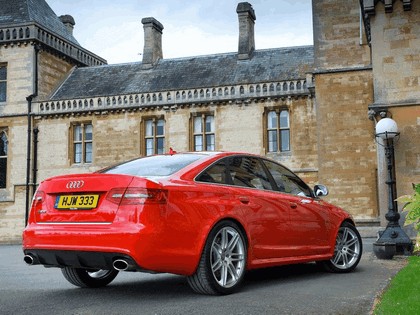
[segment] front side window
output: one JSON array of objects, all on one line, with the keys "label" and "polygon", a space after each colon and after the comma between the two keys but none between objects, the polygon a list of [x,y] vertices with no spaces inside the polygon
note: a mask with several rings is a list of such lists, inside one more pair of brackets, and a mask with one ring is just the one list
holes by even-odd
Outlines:
[{"label": "front side window", "polygon": [[199,175],[196,179],[197,181],[202,182],[214,183],[231,185],[268,190],[273,190],[270,180],[259,159],[254,157],[242,156],[235,156],[227,158],[221,160],[211,166]]},{"label": "front side window", "polygon": [[154,119],[148,119],[144,121],[145,149],[145,155],[149,156],[159,154],[164,154],[165,150],[165,123],[164,119],[158,119],[152,118]]},{"label": "front side window", "polygon": [[4,65],[0,65],[0,102],[4,102],[6,101],[7,83],[7,67]]},{"label": "front side window", "polygon": [[7,163],[8,143],[6,131],[2,130],[0,130],[0,188],[6,188],[7,170]]},{"label": "front side window", "polygon": [[296,175],[292,172],[279,164],[266,160],[262,161],[266,166],[268,170],[275,182],[277,187],[278,191],[290,194],[301,196],[311,197],[312,196],[310,188]]},{"label": "front side window", "polygon": [[215,128],[214,115],[208,114],[204,114],[193,117],[193,151],[215,151]]},{"label": "front side window", "polygon": [[235,186],[251,187],[252,188],[273,190],[266,172],[258,159],[253,157],[238,156],[236,157],[232,157],[229,168],[229,174],[232,181]]},{"label": "front side window", "polygon": [[287,110],[275,111],[274,110],[267,113],[267,144],[268,152],[281,152],[290,151],[290,130],[289,113]]},{"label": "front side window", "polygon": [[88,163],[92,163],[93,157],[93,152],[92,148],[93,142],[93,129],[92,124],[88,123],[83,124],[78,124],[73,126],[73,163],[77,164]]}]

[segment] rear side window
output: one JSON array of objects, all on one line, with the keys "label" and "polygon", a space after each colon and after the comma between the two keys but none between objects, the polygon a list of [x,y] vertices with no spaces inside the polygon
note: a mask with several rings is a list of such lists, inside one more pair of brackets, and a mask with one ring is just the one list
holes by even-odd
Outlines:
[{"label": "rear side window", "polygon": [[226,177],[227,173],[226,166],[227,159],[222,159],[208,168],[197,177],[196,180],[202,182],[216,183],[223,184],[227,184],[228,182]]},{"label": "rear side window", "polygon": [[205,157],[205,155],[193,154],[177,154],[173,155],[159,155],[142,158],[134,160],[111,167],[100,172],[102,173],[111,174],[122,174],[146,177],[163,177],[171,175],[201,158]]}]

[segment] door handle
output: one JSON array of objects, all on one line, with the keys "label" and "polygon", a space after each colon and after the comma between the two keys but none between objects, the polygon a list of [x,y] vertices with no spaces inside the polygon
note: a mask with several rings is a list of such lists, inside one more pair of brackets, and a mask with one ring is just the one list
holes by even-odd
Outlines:
[{"label": "door handle", "polygon": [[240,197],[239,198],[240,202],[244,204],[248,204],[250,201],[248,197],[242,196]]},{"label": "door handle", "polygon": [[296,209],[297,208],[297,204],[294,202],[290,202],[290,206],[292,209]]}]

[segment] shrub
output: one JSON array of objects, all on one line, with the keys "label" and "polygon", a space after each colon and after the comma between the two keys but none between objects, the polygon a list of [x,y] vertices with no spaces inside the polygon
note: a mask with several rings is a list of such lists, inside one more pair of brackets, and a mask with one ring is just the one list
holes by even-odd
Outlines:
[{"label": "shrub", "polygon": [[413,195],[407,195],[399,197],[396,201],[405,202],[402,210],[407,212],[406,220],[404,225],[414,224],[414,227],[417,231],[417,235],[415,247],[413,252],[420,252],[420,184],[413,184],[413,189],[414,191]]}]

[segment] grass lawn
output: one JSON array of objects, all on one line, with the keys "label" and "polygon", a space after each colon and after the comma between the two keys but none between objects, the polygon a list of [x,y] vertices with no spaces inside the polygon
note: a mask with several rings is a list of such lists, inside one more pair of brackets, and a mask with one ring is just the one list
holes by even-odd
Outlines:
[{"label": "grass lawn", "polygon": [[420,256],[410,256],[408,265],[401,270],[392,280],[389,286],[382,296],[374,311],[374,315],[391,315],[420,314]]}]

